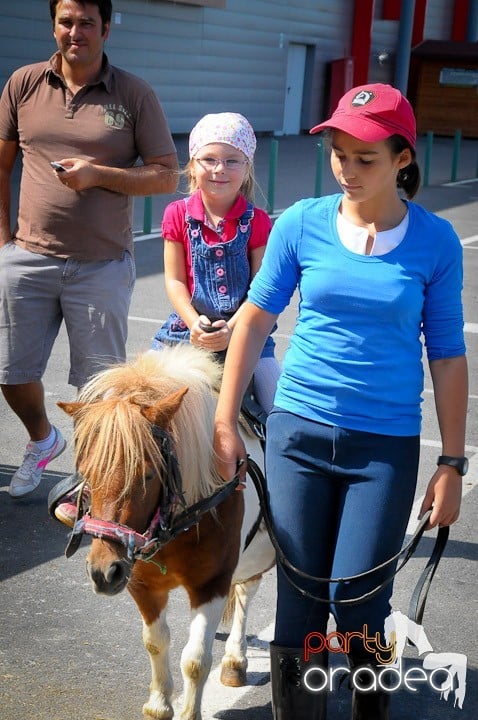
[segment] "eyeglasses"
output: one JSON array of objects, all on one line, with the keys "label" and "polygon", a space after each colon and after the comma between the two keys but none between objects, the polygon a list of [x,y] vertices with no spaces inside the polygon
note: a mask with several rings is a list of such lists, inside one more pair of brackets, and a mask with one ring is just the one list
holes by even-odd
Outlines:
[{"label": "eyeglasses", "polygon": [[228,170],[233,171],[237,171],[241,168],[246,164],[246,160],[239,159],[237,158],[219,159],[212,157],[207,157],[203,158],[195,158],[196,161],[204,168],[209,171],[216,171],[218,166],[219,165]]}]

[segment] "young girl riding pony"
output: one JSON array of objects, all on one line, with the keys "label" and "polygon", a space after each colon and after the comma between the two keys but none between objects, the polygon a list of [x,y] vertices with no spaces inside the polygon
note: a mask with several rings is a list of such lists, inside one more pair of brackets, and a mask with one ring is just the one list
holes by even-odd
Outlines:
[{"label": "young girl riding pony", "polygon": [[[159,350],[163,344],[186,342],[224,356],[227,349],[251,282],[261,264],[271,227],[269,215],[253,205],[255,134],[248,120],[238,113],[224,112],[204,116],[191,131],[189,141],[189,161],[185,169],[189,184],[189,197],[170,203],[165,209],[162,225],[166,290],[174,310],[155,336],[152,347]],[[274,355],[274,340],[268,334],[254,373],[254,392],[257,400],[267,413],[272,408],[275,389],[280,370]]]}]

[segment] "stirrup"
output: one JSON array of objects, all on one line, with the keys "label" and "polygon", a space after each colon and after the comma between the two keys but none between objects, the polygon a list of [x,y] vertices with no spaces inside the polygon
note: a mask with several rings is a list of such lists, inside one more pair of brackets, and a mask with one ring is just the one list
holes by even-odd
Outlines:
[{"label": "stirrup", "polygon": [[47,502],[49,515],[55,520],[57,520],[55,513],[55,509],[65,496],[83,481],[82,475],[77,470],[74,473],[62,479],[57,483],[53,487],[49,492]]}]

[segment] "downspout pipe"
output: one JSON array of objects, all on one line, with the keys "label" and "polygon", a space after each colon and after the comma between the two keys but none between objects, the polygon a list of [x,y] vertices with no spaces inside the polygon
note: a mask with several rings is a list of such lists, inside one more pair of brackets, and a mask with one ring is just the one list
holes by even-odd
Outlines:
[{"label": "downspout pipe", "polygon": [[400,16],[398,44],[394,82],[395,87],[401,91],[403,95],[407,94],[411,47],[411,42],[413,30],[415,4],[415,0],[402,0]]},{"label": "downspout pipe", "polygon": [[466,40],[469,42],[476,42],[478,39],[478,0],[469,0],[468,17],[466,32]]}]

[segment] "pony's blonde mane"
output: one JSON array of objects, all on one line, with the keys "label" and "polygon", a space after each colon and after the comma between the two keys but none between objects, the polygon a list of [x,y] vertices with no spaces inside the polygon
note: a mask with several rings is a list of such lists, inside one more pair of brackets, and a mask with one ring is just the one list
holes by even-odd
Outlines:
[{"label": "pony's blonde mane", "polygon": [[186,500],[189,505],[210,494],[223,482],[214,469],[212,440],[216,390],[220,383],[221,367],[210,355],[186,343],[159,351],[149,351],[139,355],[131,362],[115,365],[97,375],[84,386],[78,398],[84,405],[76,416],[75,431],[75,449],[77,465],[80,461],[83,473],[93,487],[107,481],[117,470],[120,462],[125,479],[124,494],[128,493],[139,468],[144,472],[144,459],[146,455],[159,472],[162,466],[161,456],[151,434],[151,425],[141,413],[141,407],[152,406],[181,388],[188,387],[180,407],[172,419],[168,430],[172,438],[181,472]]}]

